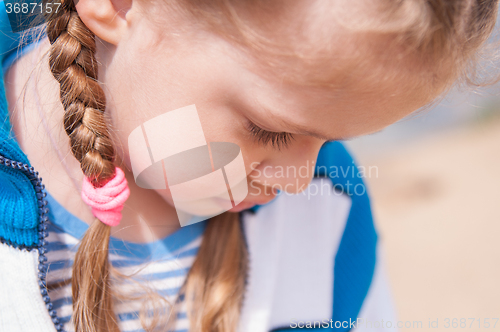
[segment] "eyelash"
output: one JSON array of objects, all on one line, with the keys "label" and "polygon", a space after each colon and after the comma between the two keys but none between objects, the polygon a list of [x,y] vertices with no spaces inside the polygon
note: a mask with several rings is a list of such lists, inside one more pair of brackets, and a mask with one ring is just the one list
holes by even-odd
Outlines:
[{"label": "eyelash", "polygon": [[280,150],[288,147],[291,142],[294,138],[292,134],[284,132],[271,132],[263,129],[259,127],[253,123],[249,121],[247,125],[249,131],[256,140],[260,143],[265,146],[271,145],[274,149]]}]

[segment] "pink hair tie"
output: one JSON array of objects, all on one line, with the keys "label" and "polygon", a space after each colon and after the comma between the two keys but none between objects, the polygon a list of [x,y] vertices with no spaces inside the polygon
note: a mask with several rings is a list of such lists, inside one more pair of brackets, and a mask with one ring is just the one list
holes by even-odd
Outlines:
[{"label": "pink hair tie", "polygon": [[129,196],[130,192],[124,173],[120,168],[116,167],[115,172],[115,176],[108,182],[104,186],[99,188],[95,188],[87,177],[84,177],[82,188],[82,200],[92,208],[92,212],[94,216],[107,225],[112,226],[117,226],[122,218],[121,211],[125,202]]}]

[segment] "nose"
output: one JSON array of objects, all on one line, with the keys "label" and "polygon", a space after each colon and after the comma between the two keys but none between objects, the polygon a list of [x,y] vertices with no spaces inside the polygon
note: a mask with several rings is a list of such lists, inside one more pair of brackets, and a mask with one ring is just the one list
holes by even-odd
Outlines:
[{"label": "nose", "polygon": [[249,180],[265,188],[269,188],[293,194],[299,193],[306,189],[310,182],[314,174],[315,164],[320,148],[323,143],[315,139],[313,140],[309,139],[309,142],[303,140],[297,143],[294,147],[278,152],[269,153],[261,162],[255,162],[251,165],[253,170],[249,175]]}]

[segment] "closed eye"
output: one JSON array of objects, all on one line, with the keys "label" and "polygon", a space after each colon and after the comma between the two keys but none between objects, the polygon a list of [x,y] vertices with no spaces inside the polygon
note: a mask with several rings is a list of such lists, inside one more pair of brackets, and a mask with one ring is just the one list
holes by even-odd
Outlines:
[{"label": "closed eye", "polygon": [[288,147],[292,140],[294,140],[293,134],[285,132],[273,132],[265,130],[259,127],[252,122],[248,121],[247,128],[256,141],[265,146],[271,146],[275,149],[280,150]]}]

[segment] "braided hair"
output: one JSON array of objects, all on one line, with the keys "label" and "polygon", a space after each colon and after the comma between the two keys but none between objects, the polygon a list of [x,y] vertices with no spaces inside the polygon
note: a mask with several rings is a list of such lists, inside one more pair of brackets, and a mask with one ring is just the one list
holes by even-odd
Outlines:
[{"label": "braided hair", "polygon": [[[97,81],[97,63],[95,57],[96,48],[94,35],[81,20],[72,1],[63,1],[57,17],[48,20],[46,32],[51,45],[49,60],[50,69],[54,77],[60,84],[60,97],[64,110],[64,128],[70,139],[71,151],[80,164],[82,171],[95,187],[101,187],[114,176],[115,168],[113,164],[114,150],[104,118],[106,103],[104,92]],[[104,331],[119,332],[116,318],[113,313],[112,296],[110,285],[108,253],[110,230],[109,226],[95,219],[84,236],[76,254],[72,274],[72,296],[74,313],[72,317],[76,331],[87,331],[91,332]]]}]

